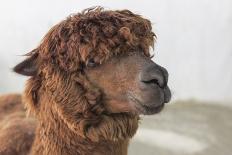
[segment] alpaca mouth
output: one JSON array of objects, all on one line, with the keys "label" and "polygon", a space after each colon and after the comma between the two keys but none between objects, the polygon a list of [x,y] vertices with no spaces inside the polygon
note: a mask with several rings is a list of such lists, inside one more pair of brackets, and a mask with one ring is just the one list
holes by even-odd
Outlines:
[{"label": "alpaca mouth", "polygon": [[160,104],[162,105],[156,106],[149,106],[138,104],[140,105],[136,106],[137,110],[141,113],[139,114],[147,115],[151,115],[161,112],[164,107],[165,103]]},{"label": "alpaca mouth", "polygon": [[166,102],[163,102],[157,105],[157,104],[146,105],[142,103],[139,99],[136,98],[132,95],[130,95],[130,98],[133,103],[134,103],[135,107],[136,110],[138,114],[147,115],[152,115],[158,113],[163,109]]}]

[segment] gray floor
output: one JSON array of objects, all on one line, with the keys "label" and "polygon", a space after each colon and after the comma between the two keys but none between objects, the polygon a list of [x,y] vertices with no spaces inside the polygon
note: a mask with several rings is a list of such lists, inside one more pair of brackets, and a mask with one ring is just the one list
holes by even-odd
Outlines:
[{"label": "gray floor", "polygon": [[138,131],[136,135],[133,139],[131,143],[129,149],[129,155],[232,155],[232,107],[224,105],[218,104],[209,104],[199,103],[192,101],[187,102],[180,102],[173,104],[168,104],[165,108],[160,114],[152,116],[147,116],[142,118],[140,126]]}]

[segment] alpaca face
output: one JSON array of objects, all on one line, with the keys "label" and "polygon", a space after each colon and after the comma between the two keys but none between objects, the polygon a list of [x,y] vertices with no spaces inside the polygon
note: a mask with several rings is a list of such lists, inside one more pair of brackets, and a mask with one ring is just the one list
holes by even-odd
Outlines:
[{"label": "alpaca face", "polygon": [[128,112],[140,114],[153,114],[161,111],[165,103],[169,102],[171,95],[170,91],[167,85],[168,77],[168,73],[166,69],[154,63],[151,59],[140,52],[134,52],[129,54],[116,57],[110,59],[106,62],[98,66],[93,60],[86,65],[89,65],[85,71],[85,73],[90,81],[103,92],[103,101],[109,111],[113,113],[117,113]]},{"label": "alpaca face", "polygon": [[[34,113],[42,120],[52,119],[56,117],[68,126],[68,128],[84,137],[103,137],[107,138],[108,132],[112,133],[111,139],[132,137],[137,128],[139,114],[154,114],[162,110],[164,103],[169,102],[171,95],[170,91],[167,85],[168,75],[166,69],[154,63],[150,57],[149,48],[153,46],[156,36],[152,31],[151,22],[139,15],[135,14],[128,10],[106,11],[97,7],[97,9],[90,9],[69,17],[53,27],[45,36],[40,45],[27,55],[27,59],[16,66],[13,70],[20,74],[31,76],[27,83],[24,95],[26,107],[30,111]],[[114,134],[114,128],[117,128],[117,134]],[[124,132],[125,127],[129,133]],[[98,132],[90,132],[93,130]]]}]

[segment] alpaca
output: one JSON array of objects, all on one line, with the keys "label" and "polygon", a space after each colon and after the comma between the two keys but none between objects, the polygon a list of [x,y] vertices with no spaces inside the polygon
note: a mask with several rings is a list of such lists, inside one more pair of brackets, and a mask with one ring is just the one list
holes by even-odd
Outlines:
[{"label": "alpaca", "polygon": [[4,95],[0,96],[0,149],[0,155],[26,155],[30,149],[32,143],[34,138],[34,133],[36,125],[35,120],[31,118],[26,117],[25,112],[25,108],[24,110],[23,105],[21,102],[21,95],[19,94],[11,94],[9,95]]},{"label": "alpaca", "polygon": [[28,153],[31,155],[103,155],[126,155],[129,141],[134,135],[138,127],[139,117],[140,114],[150,115],[160,112],[163,108],[165,103],[169,102],[171,96],[170,91],[167,85],[168,77],[168,73],[166,69],[153,62],[148,49],[152,47],[156,37],[152,30],[150,21],[142,17],[127,10],[115,10],[117,11],[105,10],[98,7],[85,10],[80,13],[74,14],[53,27],[45,36],[39,46],[26,55],[27,59],[15,66],[14,71],[23,75],[29,76],[23,96],[23,101],[29,114],[33,115],[37,121],[34,140]]}]

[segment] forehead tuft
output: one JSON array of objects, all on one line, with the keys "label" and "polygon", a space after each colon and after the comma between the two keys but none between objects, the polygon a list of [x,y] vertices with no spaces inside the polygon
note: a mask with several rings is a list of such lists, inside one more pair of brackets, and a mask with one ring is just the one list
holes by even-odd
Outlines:
[{"label": "forehead tuft", "polygon": [[115,10],[117,11],[105,10],[99,6],[94,8],[87,9],[79,13],[70,15],[70,16],[53,27],[45,36],[38,48],[39,55],[40,59],[49,65],[55,65],[55,66],[65,70],[71,70],[71,71],[80,69],[81,65],[86,62],[90,58],[95,58],[99,61],[102,62],[111,57],[118,54],[134,51],[139,49],[145,53],[145,55],[149,55],[149,47],[153,47],[155,35],[152,31],[151,22],[137,14],[135,14],[128,10]]}]

